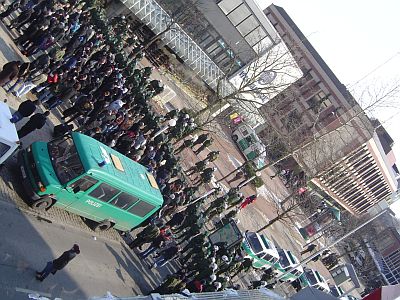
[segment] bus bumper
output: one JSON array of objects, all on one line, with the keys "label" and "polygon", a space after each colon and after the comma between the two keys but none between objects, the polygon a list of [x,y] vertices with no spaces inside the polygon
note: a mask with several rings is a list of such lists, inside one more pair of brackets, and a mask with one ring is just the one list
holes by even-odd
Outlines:
[{"label": "bus bumper", "polygon": [[32,200],[37,200],[41,198],[34,190],[30,181],[29,175],[28,172],[29,172],[26,166],[24,156],[25,150],[21,150],[18,154],[18,164],[20,171],[22,180],[22,184],[25,192],[28,197]]}]

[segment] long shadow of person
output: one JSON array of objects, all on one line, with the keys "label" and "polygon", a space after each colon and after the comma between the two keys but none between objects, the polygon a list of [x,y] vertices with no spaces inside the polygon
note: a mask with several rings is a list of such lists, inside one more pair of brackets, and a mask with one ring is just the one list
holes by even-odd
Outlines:
[{"label": "long shadow of person", "polygon": [[[155,281],[154,274],[152,279],[148,274],[140,261],[136,259],[132,260],[127,257],[123,257],[115,250],[108,244],[106,243],[107,248],[114,256],[118,263],[120,268],[116,268],[116,273],[119,278],[125,283],[126,281],[123,276],[121,268],[125,270],[125,271],[133,280],[136,284],[142,294],[146,294],[154,289]],[[123,250],[126,251],[126,248]]]}]

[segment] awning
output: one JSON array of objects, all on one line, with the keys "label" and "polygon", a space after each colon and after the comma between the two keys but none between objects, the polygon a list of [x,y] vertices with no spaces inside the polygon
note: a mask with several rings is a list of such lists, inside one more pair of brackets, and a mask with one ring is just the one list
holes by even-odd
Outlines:
[{"label": "awning", "polygon": [[400,299],[400,284],[396,284],[398,285],[384,286],[375,290],[371,293],[365,297],[364,296],[363,300],[393,300]]}]

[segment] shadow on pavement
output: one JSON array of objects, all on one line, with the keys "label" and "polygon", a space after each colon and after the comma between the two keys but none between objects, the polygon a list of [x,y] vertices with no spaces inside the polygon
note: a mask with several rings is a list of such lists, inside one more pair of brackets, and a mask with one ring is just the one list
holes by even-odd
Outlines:
[{"label": "shadow on pavement", "polygon": [[80,290],[79,284],[72,279],[64,269],[40,282],[35,279],[35,270],[41,271],[48,261],[52,260],[61,254],[65,250],[53,252],[51,247],[32,224],[32,221],[28,219],[25,215],[16,210],[14,206],[5,201],[0,201],[2,220],[2,229],[0,232],[0,279],[1,283],[0,288],[0,294],[2,299],[26,299],[28,291],[36,291],[41,295],[53,299],[57,297],[64,299],[71,299],[86,298],[89,296]]},{"label": "shadow on pavement", "polygon": [[[140,261],[139,259],[132,255],[131,250],[127,248],[122,244],[124,253],[122,253],[123,257],[116,251],[106,242],[105,245],[115,258],[117,260],[119,267],[124,269],[135,282],[140,289],[140,294],[146,294],[153,290],[159,283],[160,281],[158,277],[148,271],[146,264]],[[115,271],[118,277],[125,283],[125,280],[122,273],[120,269],[116,268]]]},{"label": "shadow on pavement", "polygon": [[[20,60],[23,61],[27,61],[30,59],[28,59],[22,55],[19,54],[19,50],[18,53],[11,45],[6,43],[4,39],[0,39],[0,48],[3,55],[6,59],[8,61]],[[15,37],[15,34],[10,33],[6,26],[1,22],[0,21],[0,26],[6,33],[12,37]]]}]

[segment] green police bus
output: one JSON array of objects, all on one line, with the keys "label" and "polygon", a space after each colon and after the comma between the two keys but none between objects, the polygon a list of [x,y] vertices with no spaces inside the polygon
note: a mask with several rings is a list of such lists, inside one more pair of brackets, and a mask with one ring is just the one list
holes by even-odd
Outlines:
[{"label": "green police bus", "polygon": [[273,272],[276,277],[283,276],[281,275],[285,274],[281,279],[283,281],[288,282],[292,282],[300,277],[303,273],[303,267],[300,265],[290,272],[286,274],[285,273],[298,264],[299,262],[298,258],[292,254],[291,250],[279,249],[278,252],[279,256],[279,260],[274,264],[274,270]]},{"label": "green police bus", "polygon": [[242,243],[241,247],[246,253],[244,257],[252,259],[252,265],[254,268],[267,270],[274,266],[274,265],[279,259],[279,255],[275,246],[273,242],[269,240],[263,235],[254,232],[246,231]]},{"label": "green police bus", "polygon": [[317,271],[312,269],[306,268],[304,268],[303,274],[295,281],[299,281],[300,285],[301,288],[310,287],[312,287],[324,292],[329,293],[330,289],[328,284],[324,277]]},{"label": "green police bus", "polygon": [[26,149],[19,152],[19,162],[24,188],[30,199],[30,204],[34,209],[47,210],[54,206],[61,208],[90,220],[97,222],[95,229],[102,231],[113,227],[118,230],[125,231],[135,228],[157,211],[163,205],[163,197],[154,178],[143,166],[96,140],[83,134],[75,132],[49,142],[35,142]]}]

